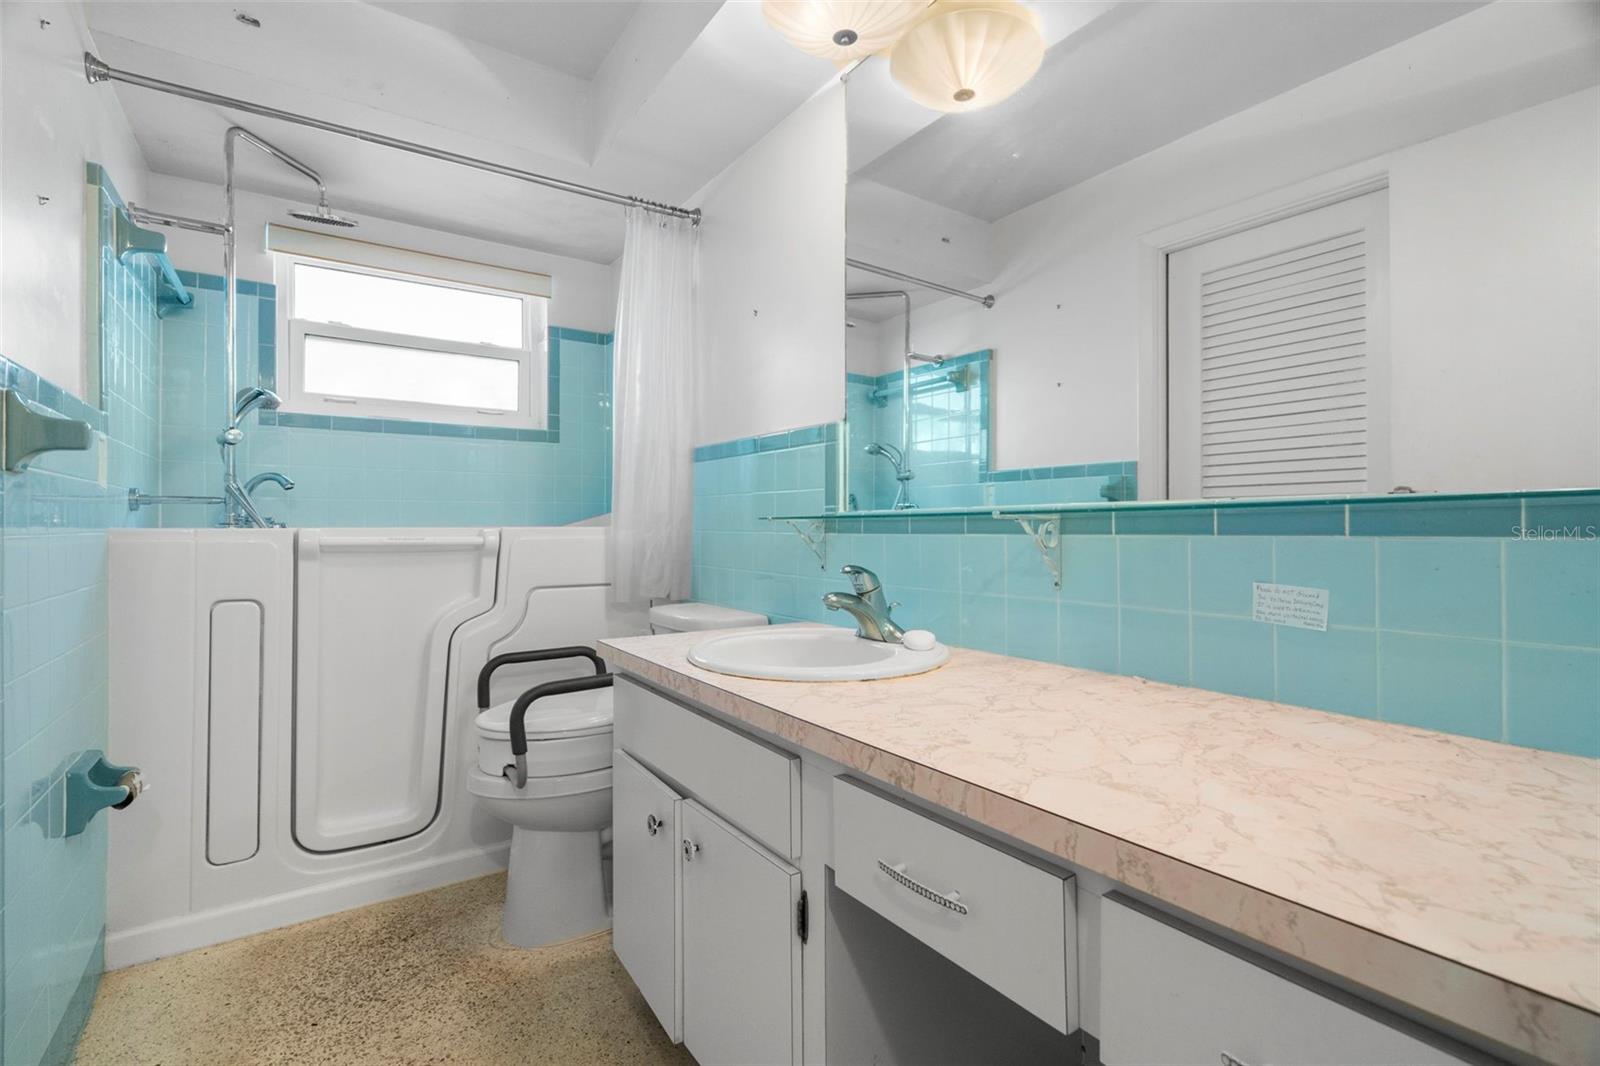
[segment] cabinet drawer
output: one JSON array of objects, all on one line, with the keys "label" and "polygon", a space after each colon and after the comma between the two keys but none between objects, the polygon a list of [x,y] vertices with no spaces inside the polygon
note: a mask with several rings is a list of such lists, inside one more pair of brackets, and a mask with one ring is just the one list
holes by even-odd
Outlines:
[{"label": "cabinet drawer", "polygon": [[696,798],[780,856],[790,859],[798,858],[800,846],[800,764],[799,759],[623,678],[616,681],[614,703],[614,742],[684,794]]},{"label": "cabinet drawer", "polygon": [[1075,884],[1071,876],[1049,870],[928,817],[853,780],[834,778],[832,820],[835,885],[1063,1033],[1077,1029]]},{"label": "cabinet drawer", "polygon": [[1101,1057],[1106,1066],[1139,1066],[1146,1063],[1203,1064],[1234,1061],[1251,1066],[1268,1063],[1292,1066],[1435,1066],[1487,1061],[1475,1053],[1292,971],[1125,899],[1112,895],[1103,898],[1101,909]]}]

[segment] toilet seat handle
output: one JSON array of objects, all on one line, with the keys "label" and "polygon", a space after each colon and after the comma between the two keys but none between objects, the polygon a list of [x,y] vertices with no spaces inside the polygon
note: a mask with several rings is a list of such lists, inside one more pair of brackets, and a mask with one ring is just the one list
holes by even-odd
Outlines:
[{"label": "toilet seat handle", "polygon": [[515,664],[556,660],[567,658],[588,658],[594,666],[594,674],[598,676],[606,674],[606,666],[593,647],[585,646],[565,646],[506,653],[490,658],[479,672],[477,682],[478,709],[482,711],[489,709],[490,693],[490,683],[493,673],[503,666]]},{"label": "toilet seat handle", "polygon": [[525,787],[527,780],[527,756],[528,746],[525,722],[527,711],[537,701],[547,697],[611,687],[614,681],[614,674],[601,674],[596,676],[551,681],[538,685],[519,696],[513,706],[509,721],[512,751],[515,761],[503,769],[503,776],[509,777],[518,789]]}]

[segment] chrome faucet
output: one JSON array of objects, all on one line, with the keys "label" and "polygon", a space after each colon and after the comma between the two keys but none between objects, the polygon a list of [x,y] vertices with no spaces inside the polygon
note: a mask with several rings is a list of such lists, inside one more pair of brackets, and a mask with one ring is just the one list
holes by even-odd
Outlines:
[{"label": "chrome faucet", "polygon": [[822,603],[830,610],[845,610],[855,618],[858,624],[858,636],[864,639],[887,643],[900,643],[905,632],[891,617],[892,608],[899,605],[887,602],[879,578],[869,569],[849,563],[840,571],[851,578],[855,593],[829,592],[823,596]]},{"label": "chrome faucet", "polygon": [[281,473],[269,471],[260,473],[250,478],[244,485],[237,498],[239,503],[247,518],[260,527],[269,528],[283,525],[274,519],[261,515],[253,500],[253,493],[262,483],[270,481],[276,484],[285,491],[293,490],[296,482]]},{"label": "chrome faucet", "polygon": [[292,490],[295,486],[295,482],[283,474],[276,472],[263,472],[252,477],[246,482],[244,489],[247,494],[253,494],[257,487],[264,482],[270,481],[276,484],[285,491]]}]

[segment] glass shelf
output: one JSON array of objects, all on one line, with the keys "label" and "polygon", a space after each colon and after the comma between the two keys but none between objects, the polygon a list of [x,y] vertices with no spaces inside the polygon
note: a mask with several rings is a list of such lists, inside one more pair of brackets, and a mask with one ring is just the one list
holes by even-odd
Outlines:
[{"label": "glass shelf", "polygon": [[946,517],[992,517],[997,518],[1098,513],[1268,509],[1298,507],[1390,505],[1491,502],[1531,499],[1585,498],[1600,495],[1600,487],[1499,492],[1453,493],[1409,493],[1374,495],[1306,496],[1165,500],[1111,501],[1014,504],[948,508],[914,508],[898,510],[836,511],[819,513],[774,515],[762,520],[779,522],[820,521],[866,519],[908,519]]}]

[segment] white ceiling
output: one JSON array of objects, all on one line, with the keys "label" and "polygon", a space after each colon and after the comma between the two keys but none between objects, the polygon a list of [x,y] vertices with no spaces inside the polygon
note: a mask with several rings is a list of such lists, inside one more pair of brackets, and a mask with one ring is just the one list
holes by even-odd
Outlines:
[{"label": "white ceiling", "polygon": [[638,0],[542,0],[532,3],[472,3],[407,0],[400,2],[376,2],[372,5],[451,33],[465,40],[492,46],[546,67],[581,78],[591,79],[640,5]]},{"label": "white ceiling", "polygon": [[[538,3],[285,0],[97,0],[86,7],[98,51],[115,67],[598,187],[662,201],[682,203],[835,75],[830,64],[801,54],[767,27],[754,0],[542,0]],[[936,223],[902,226],[881,239],[948,264],[948,283],[972,286],[982,278],[975,227],[1477,6],[1443,0],[1158,3],[1032,0],[1051,47],[1040,75],[1015,98],[987,111],[943,117],[913,105],[891,84],[884,61],[872,59],[849,77],[853,174],[931,211]],[[621,254],[621,214],[612,205],[119,83],[114,88],[154,172],[219,184],[222,130],[240,121],[322,171],[337,209],[603,262]],[[273,195],[302,198],[309,190],[294,174],[251,152],[240,161],[240,186]],[[203,216],[207,205],[155,202],[153,207]],[[234,18],[242,10],[262,23],[253,29]]]},{"label": "white ceiling", "polygon": [[[87,4],[90,28],[102,59],[117,68],[573,181],[659,201],[684,202],[836,74],[828,63],[799,53],[766,27],[758,4],[709,0],[632,3],[386,3],[247,0],[243,3],[104,0]],[[621,254],[621,211],[611,205],[289,124],[118,83],[113,86],[153,172],[214,183],[222,180],[221,135],[231,121],[244,124],[321,170],[337,209],[603,262]],[[240,187],[284,197],[306,196],[307,188],[294,174],[253,153],[240,161]],[[206,205],[153,203],[157,208],[204,215]],[[258,29],[235,20],[241,10],[261,21]]]},{"label": "white ceiling", "polygon": [[[852,157],[853,175],[990,222],[1215,122],[1472,10],[1481,3],[1444,0],[1274,0],[1212,0],[1194,3],[1128,1],[1106,9],[1052,46],[1038,75],[1014,97],[984,111],[941,117],[913,132],[893,148],[862,160]],[[852,124],[858,107],[879,110],[878,94],[859,93],[855,75],[849,87]]]}]

